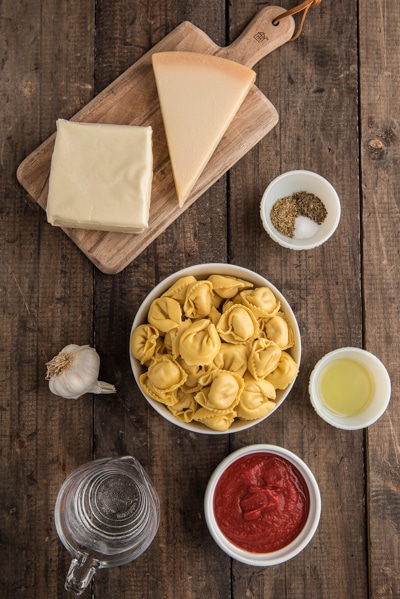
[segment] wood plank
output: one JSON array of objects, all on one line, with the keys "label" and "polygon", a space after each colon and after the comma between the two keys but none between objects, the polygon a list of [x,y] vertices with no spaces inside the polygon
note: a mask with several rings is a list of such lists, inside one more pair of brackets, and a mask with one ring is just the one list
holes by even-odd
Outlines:
[{"label": "wood plank", "polygon": [[[152,126],[153,132],[154,175],[148,230],[138,235],[133,235],[74,229],[63,229],[101,271],[113,274],[121,271],[128,264],[252,147],[274,127],[278,119],[276,110],[263,94],[254,85],[183,207],[178,206],[151,62],[151,56],[154,52],[172,50],[192,51],[229,57],[240,57],[242,61],[251,64],[289,39],[293,29],[292,20],[279,27],[272,26],[272,17],[281,11],[276,7],[268,7],[256,15],[256,22],[238,43],[229,48],[221,48],[199,29],[188,22],[182,23],[142,57],[73,117],[77,121],[114,123]],[[18,179],[36,202],[45,209],[47,202],[49,170],[55,135],[51,135],[41,146],[25,159],[18,169]],[[261,25],[266,31],[265,39],[259,45],[253,38],[253,28]],[[247,35],[252,42],[248,42]]]},{"label": "wood plank", "polygon": [[[361,281],[352,275],[359,270],[359,206],[357,173],[358,153],[357,124],[357,17],[355,5],[349,7],[344,21],[337,3],[323,4],[309,11],[303,34],[297,41],[287,44],[259,65],[258,81],[261,90],[268,94],[280,113],[279,126],[229,172],[231,200],[229,230],[231,260],[261,273],[283,292],[296,314],[302,336],[302,360],[299,377],[282,407],[263,423],[235,437],[233,448],[252,443],[271,442],[291,450],[305,460],[317,477],[322,497],[322,516],[316,535],[304,551],[289,562],[262,574],[256,569],[233,562],[233,596],[271,599],[286,597],[334,597],[358,598],[367,596],[365,513],[363,509],[364,487],[363,459],[364,445],[362,431],[350,435],[331,427],[318,418],[311,407],[307,390],[309,377],[314,364],[326,352],[342,345],[362,345]],[[286,171],[299,168],[312,170],[326,177],[337,190],[342,202],[343,216],[337,232],[324,246],[305,252],[288,250],[275,244],[263,230],[259,215],[259,207],[263,191],[274,177]],[[238,24],[247,18],[252,5],[234,2],[230,22]],[[349,502],[348,497],[359,497],[357,503]],[[346,256],[345,260],[338,262],[337,256]]]},{"label": "wood plank", "polygon": [[[28,203],[14,175],[18,163],[52,132],[55,114],[68,117],[90,100],[92,89],[93,2],[73,3],[74,22],[67,22],[66,7],[50,0],[17,3],[6,0],[1,5],[1,30],[0,137],[2,141],[0,186],[2,202],[1,264],[0,269],[2,292],[2,338],[5,345],[0,355],[0,365],[3,381],[0,416],[1,458],[1,577],[2,597],[25,598],[59,596],[69,559],[66,551],[59,542],[53,523],[54,502],[59,487],[67,474],[79,464],[91,458],[91,401],[87,397],[81,401],[68,402],[50,394],[46,380],[46,362],[68,342],[87,343],[92,341],[92,288],[89,282],[93,268],[78,249],[46,226],[42,232],[43,213]],[[68,37],[68,47],[58,41]]]},{"label": "wood plank", "polygon": [[[95,596],[103,597],[112,596],[176,599],[191,599],[203,597],[228,597],[230,592],[230,575],[229,558],[222,554],[209,535],[203,517],[202,503],[207,480],[216,465],[228,453],[229,441],[227,435],[216,438],[190,434],[166,422],[149,407],[136,385],[130,367],[128,351],[129,334],[136,311],[147,293],[163,278],[181,268],[200,262],[227,260],[226,233],[226,182],[224,176],[187,210],[121,273],[110,278],[96,271],[95,299],[97,307],[95,325],[97,344],[108,357],[109,376],[115,371],[118,396],[96,402],[95,419],[96,456],[132,453],[140,460],[151,476],[159,494],[161,506],[161,520],[158,534],[149,549],[132,565],[99,573],[94,583]],[[177,3],[172,11],[171,3],[153,3],[149,16],[145,5],[132,8],[132,3],[124,0],[117,5],[97,0],[97,58],[96,79],[99,89],[149,48],[146,44],[154,44],[186,18],[205,31],[221,46],[225,39],[225,15],[222,3],[216,3],[209,7],[204,3],[183,7]],[[109,22],[116,22],[115,37],[124,40],[135,39],[135,44],[122,43],[113,48],[109,36]],[[126,29],[125,13],[131,25]],[[142,27],[150,19],[151,26]]]},{"label": "wood plank", "polygon": [[360,24],[363,31],[369,33],[360,38],[361,179],[362,187],[363,261],[363,280],[365,304],[365,348],[377,356],[387,367],[392,383],[392,399],[386,414],[367,431],[367,490],[368,512],[370,517],[369,528],[370,598],[394,598],[400,596],[400,534],[399,471],[400,417],[396,405],[400,385],[398,362],[394,349],[398,344],[398,335],[393,325],[399,322],[399,310],[398,291],[400,286],[399,235],[400,226],[399,209],[400,189],[398,175],[400,166],[398,80],[400,69],[398,42],[400,31],[400,14],[389,1],[374,1],[367,7],[360,4]]},{"label": "wood plank", "polygon": [[[159,493],[162,509],[160,530],[150,549],[133,564],[98,572],[85,596],[154,599],[248,598],[261,599],[396,598],[400,596],[399,555],[398,393],[399,375],[396,359],[399,274],[399,160],[397,92],[399,17],[388,0],[346,3],[346,15],[340,3],[324,2],[310,9],[300,39],[279,49],[256,67],[259,87],[281,114],[279,125],[156,238],[124,271],[110,277],[95,269],[75,243],[47,224],[38,203],[29,203],[14,174],[19,163],[52,133],[56,117],[70,118],[187,18],[221,47],[235,39],[259,8],[255,0],[185,3],[170,1],[133,3],[126,0],[60,3],[55,0],[0,2],[0,140],[0,211],[2,220],[0,278],[2,326],[0,422],[0,583],[4,599],[39,599],[70,596],[62,589],[70,557],[57,538],[53,521],[54,502],[61,483],[74,468],[93,457],[135,454],[151,475]],[[285,294],[298,318],[303,340],[301,373],[284,405],[263,423],[241,434],[216,436],[192,435],[167,423],[148,406],[133,380],[128,357],[129,330],[139,304],[152,287],[170,273],[197,262],[234,262],[262,273]],[[210,538],[201,507],[206,483],[215,466],[233,449],[257,442],[276,443],[294,451],[308,463],[319,482],[322,495],[322,516],[318,531],[306,550],[282,567],[254,568],[230,560]],[[316,360],[326,351],[347,344],[367,348],[386,364],[392,379],[392,401],[385,415],[366,432],[338,431],[323,423],[311,410],[307,389],[309,375]],[[258,212],[262,193],[273,176],[299,166],[325,174],[339,192],[343,213],[337,233],[322,247],[308,252],[291,252],[278,247],[264,234]],[[67,342],[95,343],[101,357],[101,378],[117,384],[117,395],[66,401],[49,394],[44,364]]]}]

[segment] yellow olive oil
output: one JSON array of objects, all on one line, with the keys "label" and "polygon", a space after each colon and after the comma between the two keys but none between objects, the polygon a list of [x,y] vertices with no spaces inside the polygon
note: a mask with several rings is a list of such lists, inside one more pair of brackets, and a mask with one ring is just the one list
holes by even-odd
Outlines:
[{"label": "yellow olive oil", "polygon": [[320,397],[327,408],[336,415],[343,417],[348,417],[353,416],[361,412],[368,406],[372,399],[374,392],[374,382],[371,374],[365,366],[356,360],[347,358],[341,358],[328,363],[323,369],[320,375],[318,384]]}]

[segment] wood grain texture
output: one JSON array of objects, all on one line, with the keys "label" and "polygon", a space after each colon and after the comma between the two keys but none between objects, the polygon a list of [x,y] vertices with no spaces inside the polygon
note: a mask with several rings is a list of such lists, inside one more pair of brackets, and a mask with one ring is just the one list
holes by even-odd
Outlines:
[{"label": "wood grain texture", "polygon": [[[257,576],[257,570],[233,562],[235,592],[238,597],[276,598],[287,597],[343,597],[355,599],[367,596],[366,539],[364,501],[364,441],[362,431],[350,436],[323,423],[309,407],[308,380],[314,364],[327,351],[345,345],[362,345],[361,287],[359,279],[351,275],[359,266],[360,239],[359,224],[360,219],[357,175],[358,153],[357,135],[349,136],[349,131],[357,132],[357,86],[356,71],[357,40],[353,26],[356,18],[355,7],[343,17],[336,3],[329,3],[313,14],[313,24],[296,43],[286,45],[259,66],[258,82],[261,90],[265,91],[281,109],[278,127],[229,172],[231,196],[229,232],[232,260],[244,266],[253,266],[283,292],[295,312],[302,335],[302,361],[299,375],[294,388],[282,407],[261,425],[235,436],[234,447],[266,441],[282,445],[299,453],[317,475],[322,497],[322,516],[317,534],[302,554],[283,566],[275,568],[268,577]],[[298,168],[314,171],[326,177],[337,190],[343,206],[342,218],[336,234],[323,246],[307,252],[296,252],[278,246],[264,232],[259,214],[260,201],[264,190],[275,175]],[[248,16],[241,2],[233,3],[233,23],[239,23]],[[340,478],[340,485],[332,485],[333,476]],[[358,497],[356,505],[347,499],[354,495]],[[353,525],[358,530],[357,538],[353,533]],[[338,262],[337,255],[346,257]]]},{"label": "wood grain texture", "polygon": [[[191,599],[200,597],[227,596],[230,586],[229,558],[219,559],[219,552],[205,528],[202,504],[205,486],[211,471],[228,451],[229,438],[200,439],[168,424],[150,409],[136,385],[130,367],[128,352],[129,334],[136,311],[147,293],[164,277],[181,268],[197,262],[219,260],[226,261],[226,185],[223,177],[187,210],[120,274],[110,277],[97,272],[95,297],[96,301],[95,325],[99,347],[112,358],[108,362],[110,373],[117,372],[118,397],[105,403],[100,399],[96,402],[95,415],[96,456],[103,457],[111,454],[132,453],[142,462],[155,482],[161,503],[160,527],[155,541],[138,561],[124,569],[123,574],[117,570],[102,573],[94,582],[95,593],[99,596],[157,597]],[[97,3],[102,18],[98,23],[98,39],[101,50],[97,56],[96,80],[99,86],[113,78],[115,73],[124,69],[128,60],[132,63],[140,57],[140,50],[145,51],[149,32],[140,26],[148,15],[137,7],[130,35],[136,42],[129,57],[119,47],[108,67],[104,69],[104,58],[111,50],[108,44],[108,22],[115,21],[122,24],[115,32],[116,36],[126,40],[123,22],[117,14],[129,9],[131,3],[127,1],[116,10],[107,2]],[[222,5],[217,5],[211,10],[204,5],[183,13],[181,3],[168,8],[170,30],[175,28],[183,18],[189,19],[219,43],[223,43],[225,18]],[[168,34],[164,4],[151,11],[150,39],[154,42]]]},{"label": "wood grain texture", "polygon": [[[92,92],[93,36],[93,2],[75,5],[74,18],[70,23],[64,6],[54,2],[6,2],[1,3],[0,33],[1,71],[0,99],[2,108],[0,118],[1,138],[1,266],[2,350],[0,357],[2,380],[0,419],[1,556],[0,593],[3,597],[57,597],[62,586],[60,571],[67,567],[68,556],[60,546],[53,524],[54,503],[59,488],[67,473],[92,457],[92,404],[89,396],[75,402],[68,402],[51,394],[46,379],[46,362],[67,343],[92,343],[92,287],[89,283],[93,267],[75,246],[43,224],[42,213],[27,202],[15,177],[16,165],[52,131],[55,113],[68,117],[90,100]],[[68,37],[68,47],[59,41]],[[82,79],[88,84],[82,87]]]},{"label": "wood grain texture", "polygon": [[[367,504],[370,517],[368,542],[370,555],[370,596],[374,599],[400,597],[400,574],[398,566],[400,558],[400,472],[399,467],[400,417],[397,405],[400,383],[398,362],[394,348],[398,346],[399,336],[394,323],[400,323],[400,310],[398,296],[400,285],[399,250],[400,244],[400,188],[398,175],[400,166],[400,110],[398,100],[400,61],[398,46],[400,31],[400,16],[389,1],[374,1],[367,7],[360,5],[360,23],[369,36],[360,39],[361,136],[362,229],[363,239],[363,282],[365,302],[365,348],[379,357],[386,366],[392,380],[392,400],[383,418],[369,429],[367,435],[368,476],[367,481]],[[384,319],[376,318],[376,314],[384,314]]]},{"label": "wood grain texture", "polygon": [[[55,497],[65,477],[89,459],[134,454],[152,477],[161,501],[161,529],[149,549],[133,564],[98,572],[83,598],[168,599],[302,599],[393,599],[400,596],[398,562],[400,553],[398,448],[399,444],[399,369],[397,363],[399,308],[399,111],[397,95],[399,16],[389,0],[356,1],[323,3],[310,9],[301,38],[276,50],[255,66],[258,87],[280,114],[280,121],[269,133],[120,272],[111,277],[94,267],[74,242],[47,223],[42,209],[29,199],[15,178],[18,164],[53,133],[56,117],[71,118],[184,21],[189,21],[222,48],[235,41],[261,6],[252,0],[183,3],[178,0],[142,1],[36,0],[0,3],[0,241],[1,371],[0,422],[0,595],[6,599],[39,599],[72,597],[63,588],[70,557],[56,536],[53,516]],[[161,280],[182,267],[212,261],[236,263],[261,273],[284,293],[298,318],[302,337],[302,361],[299,377],[282,407],[260,425],[238,435],[192,435],[166,422],[149,407],[136,385],[130,369],[128,347],[131,324],[142,299]],[[202,504],[206,483],[217,464],[235,448],[258,442],[282,445],[304,459],[316,476],[322,495],[321,525],[305,550],[283,566],[254,569],[229,559],[214,543],[205,524]],[[366,431],[340,431],[327,426],[314,413],[309,403],[308,382],[312,367],[325,352],[345,344],[366,348],[383,360],[392,378],[392,399],[386,414]],[[309,168],[325,176],[337,188],[343,209],[338,231],[324,246],[307,252],[290,252],[272,243],[263,231],[258,212],[262,194],[270,179],[291,168]],[[65,401],[50,394],[45,379],[45,363],[68,342],[94,344],[101,357],[100,378],[116,384],[117,394]]]},{"label": "wood grain texture", "polygon": [[[100,270],[113,275],[122,270],[238,160],[276,125],[278,118],[277,110],[254,85],[182,208],[178,207],[176,194],[151,62],[151,55],[155,52],[175,50],[214,54],[227,58],[238,57],[244,62],[251,64],[290,39],[293,29],[291,21],[278,27],[272,26],[272,19],[281,12],[279,8],[267,7],[256,16],[254,23],[233,48],[218,46],[201,30],[188,22],[183,22],[130,67],[71,119],[78,121],[152,126],[153,132],[153,152],[154,172],[148,230],[138,235],[133,235],[74,229],[63,229]],[[42,208],[46,208],[51,157],[56,135],[52,135],[19,166],[17,175],[20,182],[32,197]],[[253,37],[257,27],[264,27],[265,37],[258,43]]]}]

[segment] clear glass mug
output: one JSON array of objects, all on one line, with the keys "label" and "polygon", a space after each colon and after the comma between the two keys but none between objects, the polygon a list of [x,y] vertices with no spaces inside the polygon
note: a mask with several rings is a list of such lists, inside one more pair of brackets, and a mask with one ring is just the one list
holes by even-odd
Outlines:
[{"label": "clear glass mug", "polygon": [[58,494],[55,507],[55,521],[56,529],[62,543],[73,557],[65,582],[65,589],[80,595],[87,587],[97,569],[123,565],[135,559],[146,550],[154,538],[158,529],[160,513],[159,499],[150,479],[136,458],[129,456],[120,458],[96,460],[83,465],[73,472],[64,482]]}]

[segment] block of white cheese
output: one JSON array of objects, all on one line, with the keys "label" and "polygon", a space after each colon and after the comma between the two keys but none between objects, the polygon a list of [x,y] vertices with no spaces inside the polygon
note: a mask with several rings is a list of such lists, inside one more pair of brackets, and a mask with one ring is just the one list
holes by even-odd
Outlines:
[{"label": "block of white cheese", "polygon": [[57,134],[51,164],[48,199],[46,211],[48,222],[55,226],[132,233],[140,233],[148,227],[153,172],[152,127],[75,122],[59,119],[57,123]]},{"label": "block of white cheese", "polygon": [[254,71],[236,62],[218,57],[196,53],[175,51],[171,52],[153,53],[152,62],[174,178],[179,204],[183,205],[204,169],[253,84],[256,76]]}]

